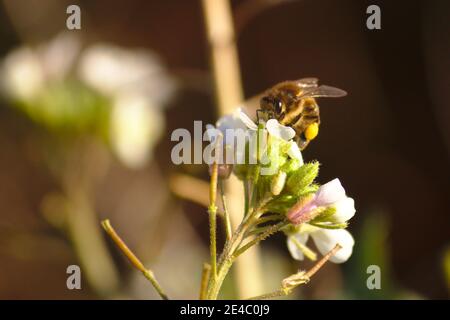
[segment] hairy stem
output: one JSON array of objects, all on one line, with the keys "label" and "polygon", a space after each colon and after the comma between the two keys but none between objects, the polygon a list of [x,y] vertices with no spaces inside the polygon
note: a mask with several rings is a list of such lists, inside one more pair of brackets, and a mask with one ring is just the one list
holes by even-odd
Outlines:
[{"label": "hairy stem", "polygon": [[212,168],[210,183],[210,201],[208,209],[209,214],[210,232],[210,252],[211,277],[214,281],[217,273],[216,266],[216,261],[217,257],[216,248],[217,247],[216,242],[216,217],[217,213],[216,198],[217,192],[218,170],[218,163],[213,163]]},{"label": "hairy stem", "polygon": [[[224,249],[219,259],[217,271],[217,276],[214,280],[210,278],[207,291],[207,299],[217,299],[221,287],[226,276],[237,256],[235,253],[244,239],[244,235],[248,232],[248,230],[254,226],[257,220],[264,212],[264,207],[272,197],[269,194],[261,200],[256,209],[247,215],[238,227],[229,241],[226,242]],[[266,238],[277,230],[273,230],[273,232],[265,236]],[[280,228],[285,225],[285,221],[283,221],[283,225],[280,225]]]},{"label": "hairy stem", "polygon": [[271,235],[277,232],[288,223],[284,220],[280,222],[267,228],[264,232],[260,234],[240,248],[234,253],[234,257],[236,258],[247,250],[251,247],[257,244]]},{"label": "hairy stem", "polygon": [[226,237],[227,241],[231,239],[232,233],[232,229],[230,217],[226,201],[225,191],[225,187],[223,182],[221,179],[219,182],[219,186],[221,197],[222,204],[224,212],[223,211],[224,224],[225,222]]}]

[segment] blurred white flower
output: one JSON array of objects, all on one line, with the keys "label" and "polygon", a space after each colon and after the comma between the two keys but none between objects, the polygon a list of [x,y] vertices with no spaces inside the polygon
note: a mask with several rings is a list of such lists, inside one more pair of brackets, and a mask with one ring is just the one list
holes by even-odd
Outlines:
[{"label": "blurred white flower", "polygon": [[42,87],[44,83],[44,74],[38,57],[32,49],[24,47],[24,48],[17,49],[9,54],[5,59],[2,66],[1,78],[2,82],[2,89],[5,94],[16,99],[24,100],[32,98]]},{"label": "blurred white flower", "polygon": [[122,94],[115,99],[112,112],[111,121],[111,140],[112,146],[118,157],[124,164],[132,168],[137,168],[144,165],[151,155],[151,151],[161,136],[164,128],[164,118],[161,112],[153,107],[148,99],[142,96],[134,94]]},{"label": "blurred white flower", "polygon": [[[1,86],[4,91],[12,100],[21,101],[27,101],[29,106],[39,105],[35,99],[51,84],[65,81],[70,71],[75,68],[80,79],[99,93],[103,94],[111,101],[110,124],[110,137],[112,148],[119,158],[125,165],[135,168],[143,165],[150,155],[151,151],[162,134],[164,129],[164,118],[160,108],[165,106],[174,92],[175,84],[173,79],[167,72],[156,55],[148,51],[140,50],[130,50],[106,44],[94,45],[86,49],[80,54],[80,42],[74,34],[66,32],[58,35],[51,40],[35,48],[23,47],[17,49],[8,54],[1,66]],[[65,108],[64,104],[58,107]],[[41,105],[45,109],[46,105]]]},{"label": "blurred white flower", "polygon": [[113,99],[113,110],[111,120],[111,143],[119,159],[126,165],[133,168],[141,167],[151,155],[151,151],[163,133],[165,123],[161,109],[166,106],[168,101],[173,95],[175,88],[175,81],[167,72],[158,57],[151,52],[143,50],[130,50],[106,44],[97,44],[86,49],[81,56],[78,71],[80,78],[93,88]]},{"label": "blurred white flower", "polygon": [[81,45],[80,40],[73,32],[62,32],[47,43],[39,46],[37,51],[41,61],[46,78],[50,80],[62,80],[74,66],[80,52]]},{"label": "blurred white flower", "polygon": [[165,105],[174,92],[175,84],[174,80],[169,75],[163,66],[160,60],[154,53],[143,50],[129,50],[106,44],[97,44],[86,49],[82,54],[78,71],[80,78],[91,86],[107,96],[111,96],[121,94],[124,90],[128,93],[132,92],[136,94],[145,96],[152,101],[155,107],[160,107]]},{"label": "blurred white flower", "polygon": [[74,63],[79,51],[79,42],[76,36],[66,33],[61,33],[52,40],[37,47],[38,48],[24,47],[16,49],[7,55],[1,67],[1,83],[2,89],[6,95],[13,99],[20,100],[30,100],[44,87],[47,81],[60,80],[65,77]]}]

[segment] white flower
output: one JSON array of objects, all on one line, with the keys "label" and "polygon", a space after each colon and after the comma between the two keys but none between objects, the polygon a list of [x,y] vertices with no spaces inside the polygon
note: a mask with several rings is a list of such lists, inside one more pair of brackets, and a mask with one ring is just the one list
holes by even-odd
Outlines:
[{"label": "white flower", "polygon": [[288,141],[294,138],[296,133],[295,134],[295,130],[290,127],[282,125],[275,119],[269,119],[266,124],[266,128],[269,134],[273,136],[283,140]]},{"label": "white flower", "polygon": [[9,54],[5,59],[2,68],[1,76],[2,84],[2,88],[5,92],[7,94],[13,98],[21,100],[31,99],[43,87],[45,79],[44,78],[44,74],[38,57],[32,49],[28,48],[19,48]]},{"label": "white flower", "polygon": [[354,204],[354,200],[352,198],[348,197],[343,197],[345,198],[341,199],[334,203],[334,206],[336,210],[336,212],[333,216],[334,221],[338,223],[343,223],[351,219],[354,215],[356,211]]},{"label": "white flower", "polygon": [[159,110],[153,108],[150,101],[139,95],[131,94],[121,94],[114,102],[111,118],[111,141],[113,149],[121,161],[126,165],[132,168],[137,168],[143,166],[150,156],[152,150],[162,134],[164,126],[164,118]]},{"label": "white flower", "polygon": [[245,126],[251,130],[257,130],[258,126],[253,121],[250,117],[249,118],[245,112],[244,112],[242,108],[238,108],[235,112],[235,116],[237,116]]},{"label": "white flower", "polygon": [[310,235],[322,256],[326,254],[334,248],[338,244],[342,247],[335,255],[330,258],[330,261],[336,263],[342,263],[348,260],[352,253],[354,244],[354,240],[351,234],[346,229],[324,229],[307,225],[307,230],[301,230],[297,233],[288,236],[287,243],[288,248],[293,258],[297,260],[303,260],[305,251],[309,249],[305,245]]},{"label": "white flower", "polygon": [[80,45],[78,39],[74,35],[67,33],[62,33],[47,43],[41,45],[35,49],[28,47],[23,47],[16,49],[7,55],[1,67],[1,85],[6,94],[14,99],[23,100],[30,100],[45,86],[48,81],[59,80],[65,77],[73,65],[78,54]]},{"label": "white flower", "polygon": [[304,248],[301,246],[304,246],[308,239],[309,235],[310,234],[297,232],[297,233],[292,234],[287,237],[287,243],[288,249],[291,255],[295,260],[299,260],[300,261],[304,260]]},{"label": "white flower", "polygon": [[316,198],[315,199],[317,206],[327,206],[332,204],[346,197],[345,190],[338,179],[336,178],[320,187],[316,194]]},{"label": "white flower", "polygon": [[287,241],[288,248],[292,256],[297,260],[303,260],[304,254],[310,254],[311,250],[305,245],[310,235],[318,250],[324,255],[330,251],[338,244],[343,247],[329,260],[336,263],[340,263],[344,262],[351,256],[354,244],[354,240],[350,233],[344,229],[327,229],[314,226],[306,223],[315,217],[315,212],[320,212],[319,208],[332,207],[335,209],[335,213],[331,218],[330,223],[344,223],[353,217],[355,213],[354,200],[346,196],[345,191],[338,178],[331,181],[321,186],[314,196],[299,205],[294,205],[287,214],[288,218],[294,224],[300,225],[297,232],[289,235]]},{"label": "white flower", "polygon": [[[247,163],[246,152],[249,151],[249,160],[251,164],[255,164],[257,159],[256,152],[256,147],[259,146],[260,154],[264,158],[266,150],[267,136],[288,143],[288,147],[285,152],[293,159],[299,160],[300,165],[304,165],[302,155],[298,146],[292,139],[295,135],[294,129],[280,124],[276,119],[269,119],[261,129],[268,135],[259,135],[263,139],[258,142],[258,133],[257,135],[258,126],[243,110],[243,108],[237,108],[233,113],[222,117],[216,122],[216,126],[206,125],[206,137],[216,149],[218,142],[223,143],[223,148],[225,156],[223,160],[228,164],[243,164]],[[247,150],[246,147],[249,141],[251,142]]]},{"label": "white flower", "polygon": [[[244,134],[247,127],[253,123],[255,126],[255,130],[257,129],[256,125],[252,121],[242,110],[241,108],[237,108],[232,114],[226,115],[221,117],[216,123],[216,127],[220,132],[224,138],[226,145],[231,143],[227,137],[234,136],[234,135],[227,134],[227,130],[235,131],[240,129]],[[233,133],[235,132],[230,132]]]},{"label": "white flower", "polygon": [[297,159],[299,161],[299,165],[302,166],[304,163],[302,155],[300,149],[298,145],[295,141],[289,141],[290,145],[288,152],[287,152],[289,156],[293,159]]},{"label": "white flower", "polygon": [[301,206],[293,206],[287,214],[289,220],[294,224],[298,224],[306,222],[314,218],[314,212],[317,212],[317,209],[329,207],[333,207],[336,211],[332,218],[334,223],[344,223],[353,217],[356,211],[354,204],[354,199],[347,197],[345,191],[340,182],[337,178],[321,186],[312,199]]},{"label": "white flower", "polygon": [[[248,126],[254,122],[243,112],[241,108],[238,108],[231,114],[223,116],[217,121],[215,126],[208,124],[206,126],[206,138],[213,144],[215,148],[223,149],[224,158],[229,158],[231,153],[231,163],[229,163],[229,159],[220,159],[227,164],[235,164],[236,161],[241,162],[243,161],[245,153],[245,145],[249,137],[248,132]],[[216,144],[220,143],[220,145]]]},{"label": "white flower", "polygon": [[156,108],[164,105],[173,93],[175,84],[174,81],[168,74],[157,56],[151,52],[144,50],[131,50],[122,48],[107,44],[97,44],[86,49],[83,53],[80,59],[80,64],[78,72],[80,76],[85,82],[102,93],[109,96],[119,94],[123,91],[129,92],[133,92],[151,99]]},{"label": "white flower", "polygon": [[[303,165],[303,160],[301,152],[296,142],[292,140],[295,136],[295,130],[288,126],[281,125],[276,119],[269,119],[265,124],[265,128],[270,136],[289,142],[290,146],[289,147],[288,154],[292,159],[296,159],[300,161],[300,165]],[[258,128],[257,124],[252,121],[241,109],[238,109],[238,115],[241,121],[245,124],[247,128],[254,131]]]},{"label": "white flower", "polygon": [[62,32],[47,43],[39,47],[37,52],[38,52],[45,75],[49,80],[62,80],[69,72],[72,69],[79,54],[81,45],[80,39],[71,32]]},{"label": "white flower", "polygon": [[161,136],[165,125],[164,117],[160,109],[165,106],[167,102],[174,92],[175,86],[174,80],[168,74],[157,56],[151,52],[143,50],[130,50],[106,44],[97,44],[86,49],[81,56],[77,75],[89,85],[101,93],[113,99],[113,104],[111,137],[113,148],[120,160],[126,165],[133,168],[142,167],[151,155],[151,151]]}]

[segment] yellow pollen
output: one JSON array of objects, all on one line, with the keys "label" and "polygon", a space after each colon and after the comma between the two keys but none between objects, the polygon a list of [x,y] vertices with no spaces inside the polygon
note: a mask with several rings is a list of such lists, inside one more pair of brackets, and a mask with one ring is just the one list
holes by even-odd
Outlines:
[{"label": "yellow pollen", "polygon": [[314,123],[310,125],[309,125],[306,130],[305,132],[305,136],[307,140],[312,140],[317,136],[319,131],[319,127],[318,123]]}]

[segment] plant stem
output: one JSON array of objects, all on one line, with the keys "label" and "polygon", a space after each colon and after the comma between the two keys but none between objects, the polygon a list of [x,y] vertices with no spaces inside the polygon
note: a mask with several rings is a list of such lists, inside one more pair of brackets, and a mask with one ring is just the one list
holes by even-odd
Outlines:
[{"label": "plant stem", "polygon": [[168,300],[168,296],[164,292],[162,288],[156,279],[153,273],[150,269],[146,269],[143,264],[129,248],[116,232],[110,223],[108,219],[101,222],[102,226],[107,233],[115,243],[118,247],[125,255],[135,268],[142,272],[144,276],[148,279],[163,300]]},{"label": "plant stem", "polygon": [[[226,242],[224,249],[219,259],[219,262],[217,270],[217,276],[214,280],[210,278],[207,291],[207,299],[217,299],[218,294],[224,280],[237,256],[235,253],[241,244],[248,229],[252,227],[259,217],[264,213],[263,211],[264,207],[271,198],[272,196],[268,195],[263,198],[255,209],[245,217],[242,223],[238,227],[230,240]],[[287,221],[283,221],[273,227],[268,234],[265,234],[264,238],[266,238],[283,227]],[[260,241],[253,243],[255,244]],[[246,249],[250,247],[249,245]]]},{"label": "plant stem", "polygon": [[218,268],[218,272],[217,276],[214,280],[210,277],[208,285],[207,294],[207,299],[216,299],[217,297],[223,281],[234,261],[233,252],[238,247],[242,240],[244,234],[247,228],[252,222],[249,218],[240,224],[232,236],[230,240],[225,243],[225,246],[219,259]]},{"label": "plant stem", "polygon": [[244,194],[244,218],[249,212],[249,205],[250,200],[249,189],[249,185],[248,180],[243,180]]},{"label": "plant stem", "polygon": [[280,289],[269,293],[257,296],[247,299],[248,300],[262,300],[274,298],[288,295],[291,291],[291,290],[284,289]]},{"label": "plant stem", "polygon": [[[273,298],[278,297],[285,296],[291,293],[293,289],[302,284],[309,282],[310,278],[322,268],[324,264],[342,248],[338,243],[336,246],[318,261],[313,267],[306,272],[300,272],[289,277],[283,280],[281,288],[273,292],[253,297],[247,300],[260,300]],[[291,281],[285,281],[289,279]]]},{"label": "plant stem", "polygon": [[211,267],[208,263],[204,263],[203,266],[202,276],[201,281],[200,294],[199,298],[200,300],[204,300],[206,298],[207,288],[208,283],[211,271]]},{"label": "plant stem", "polygon": [[315,273],[319,271],[326,262],[339,251],[342,247],[340,244],[336,244],[335,247],[324,256],[310,269],[305,273],[305,275],[307,278],[311,278]]},{"label": "plant stem", "polygon": [[264,232],[260,234],[240,248],[234,253],[234,257],[236,258],[247,250],[251,247],[257,244],[271,235],[277,232],[288,223],[284,220],[280,222],[267,228]]},{"label": "plant stem", "polygon": [[210,252],[211,277],[214,281],[217,275],[216,264],[217,255],[216,250],[216,216],[217,212],[216,199],[217,192],[218,170],[218,163],[213,163],[212,168],[210,183],[210,203],[208,209],[209,214],[210,232]]},{"label": "plant stem", "polygon": [[[238,51],[234,31],[232,9],[231,4],[229,0],[201,0],[208,40],[211,50],[211,64],[213,72],[217,106],[220,115],[231,114],[234,110],[244,99],[240,74]],[[243,297],[248,296],[258,291],[262,282],[260,269],[259,254],[257,250],[252,255],[248,255],[242,258],[236,266],[236,274],[235,281],[237,292],[239,297]],[[231,192],[228,194],[230,219],[232,224],[238,225],[241,220],[241,212],[242,200],[240,190],[239,181],[234,177],[230,177],[226,182],[227,189]],[[250,268],[252,272],[247,272]]]},{"label": "plant stem", "polygon": [[224,186],[223,180],[219,180],[219,186],[221,197],[222,204],[224,212],[223,211],[224,224],[225,222],[226,237],[227,241],[231,239],[232,233],[232,229],[230,217],[226,201]]}]

